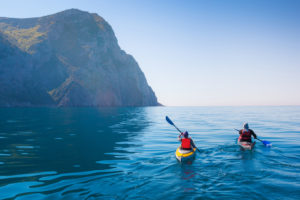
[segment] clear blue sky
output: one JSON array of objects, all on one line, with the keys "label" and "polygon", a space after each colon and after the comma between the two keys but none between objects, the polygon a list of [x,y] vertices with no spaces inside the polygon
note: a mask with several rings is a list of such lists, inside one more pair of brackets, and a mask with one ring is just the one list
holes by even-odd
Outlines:
[{"label": "clear blue sky", "polygon": [[55,13],[70,8],[76,8],[86,11],[97,13],[108,21],[112,26],[122,49],[134,56],[147,78],[148,82],[155,91],[159,101],[165,105],[191,106],[222,105],[300,105],[300,1],[296,0],[87,0],[83,1],[75,0],[10,0],[8,1],[1,1],[0,16],[21,18],[42,16]]}]

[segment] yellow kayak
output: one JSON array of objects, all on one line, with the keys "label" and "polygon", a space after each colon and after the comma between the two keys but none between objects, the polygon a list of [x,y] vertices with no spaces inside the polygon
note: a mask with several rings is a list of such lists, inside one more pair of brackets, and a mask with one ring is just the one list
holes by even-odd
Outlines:
[{"label": "yellow kayak", "polygon": [[184,161],[193,159],[195,156],[196,148],[194,148],[191,150],[184,150],[179,147],[181,146],[179,146],[176,151],[175,153],[176,157],[178,160],[178,161],[182,162]]}]

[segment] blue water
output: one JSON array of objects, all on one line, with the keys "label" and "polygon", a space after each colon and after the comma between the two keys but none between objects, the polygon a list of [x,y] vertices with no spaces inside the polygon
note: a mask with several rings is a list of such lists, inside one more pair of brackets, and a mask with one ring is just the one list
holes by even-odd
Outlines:
[{"label": "blue water", "polygon": [[[300,107],[148,107],[144,108],[0,108],[0,199],[162,199],[300,199]],[[189,131],[200,151],[193,162],[181,164],[176,160],[174,153],[179,144],[177,140],[178,132],[163,119],[168,115],[180,129]],[[253,151],[243,151],[236,143],[237,133],[232,129],[240,128],[246,120],[260,138],[272,142],[272,148],[267,148],[258,141]]]}]

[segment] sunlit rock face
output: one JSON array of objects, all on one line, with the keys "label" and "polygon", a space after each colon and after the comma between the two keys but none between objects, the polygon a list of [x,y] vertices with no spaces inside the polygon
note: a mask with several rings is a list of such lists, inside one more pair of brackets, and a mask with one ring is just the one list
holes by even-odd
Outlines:
[{"label": "sunlit rock face", "polygon": [[144,75],[134,58],[121,50],[111,27],[104,19],[97,15],[75,9],[71,9],[56,14],[38,18],[19,19],[7,18],[0,18],[0,106],[155,106],[159,105],[152,89],[148,84]]}]

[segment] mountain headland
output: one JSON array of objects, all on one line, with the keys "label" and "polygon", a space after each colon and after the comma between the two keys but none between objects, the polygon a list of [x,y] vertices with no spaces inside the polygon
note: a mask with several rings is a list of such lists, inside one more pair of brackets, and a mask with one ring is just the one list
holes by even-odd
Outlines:
[{"label": "mountain headland", "polygon": [[4,107],[15,106],[155,106],[160,105],[157,101],[155,94],[148,84],[144,74],[135,59],[120,48],[112,28],[103,18],[96,14],[90,13],[75,9],[71,9],[43,17],[20,19],[0,17],[0,106]]}]

